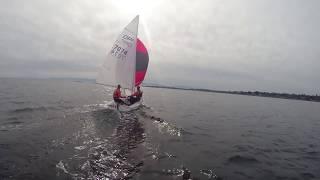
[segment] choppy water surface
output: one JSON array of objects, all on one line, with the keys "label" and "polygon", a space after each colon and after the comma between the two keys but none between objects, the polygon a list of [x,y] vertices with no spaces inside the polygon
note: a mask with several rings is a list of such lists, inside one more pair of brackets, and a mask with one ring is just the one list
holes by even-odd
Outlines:
[{"label": "choppy water surface", "polygon": [[40,80],[0,79],[0,179],[142,179],[264,179],[268,180],[305,179],[320,179],[320,103],[246,96],[151,88],[144,88],[144,106],[136,111],[122,114],[105,108],[106,103],[111,100],[111,90],[92,83],[68,80]]}]

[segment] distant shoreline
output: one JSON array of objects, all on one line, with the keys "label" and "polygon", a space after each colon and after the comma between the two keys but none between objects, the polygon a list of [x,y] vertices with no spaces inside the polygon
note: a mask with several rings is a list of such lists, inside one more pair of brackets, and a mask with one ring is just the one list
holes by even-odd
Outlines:
[{"label": "distant shoreline", "polygon": [[[161,85],[150,83],[143,83],[142,85],[145,87],[159,88],[174,89],[182,90],[195,91],[207,92],[218,93],[230,94],[243,95],[252,96],[265,97],[274,98],[287,99],[300,100],[305,101],[320,102],[320,96],[318,95],[295,94],[293,92],[292,94],[286,93],[265,92],[255,91],[229,91],[217,90],[198,88],[177,87]],[[76,82],[90,82],[95,83],[95,79],[75,78],[30,78],[10,77],[0,77],[0,79],[33,79],[38,80],[36,79],[42,80],[46,79],[61,80],[70,80]]]},{"label": "distant shoreline", "polygon": [[209,89],[185,88],[175,87],[169,86],[153,85],[149,85],[145,84],[144,87],[160,88],[173,89],[185,90],[194,91],[208,92],[217,93],[231,94],[242,95],[252,96],[265,97],[275,98],[286,99],[300,100],[305,101],[320,102],[320,96],[316,95],[295,94],[283,93],[266,92],[254,91],[229,91],[213,90]]}]

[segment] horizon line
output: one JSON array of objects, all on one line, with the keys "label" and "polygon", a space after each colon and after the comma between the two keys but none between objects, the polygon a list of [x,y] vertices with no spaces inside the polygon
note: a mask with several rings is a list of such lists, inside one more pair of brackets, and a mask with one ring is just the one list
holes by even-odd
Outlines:
[{"label": "horizon line", "polygon": [[[149,87],[155,87],[168,88],[172,88],[186,90],[190,90],[209,91],[222,92],[229,93],[234,92],[232,93],[239,92],[252,92],[269,93],[286,94],[301,95],[314,96],[318,96],[320,95],[316,93],[314,94],[298,93],[278,92],[267,91],[251,90],[252,91],[244,90],[220,90],[208,88],[197,88],[184,85],[176,85],[176,86],[161,84],[154,82],[144,82],[143,81],[142,86]],[[64,80],[62,79],[69,80],[79,80],[94,81],[95,83],[95,79],[94,78],[90,78],[72,77],[1,77],[0,75],[0,79],[33,79],[37,80],[36,79],[42,80],[49,79]]]}]

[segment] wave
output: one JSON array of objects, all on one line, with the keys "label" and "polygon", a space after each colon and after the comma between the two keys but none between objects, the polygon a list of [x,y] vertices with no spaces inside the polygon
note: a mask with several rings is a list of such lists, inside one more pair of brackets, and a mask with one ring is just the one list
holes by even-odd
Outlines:
[{"label": "wave", "polygon": [[25,108],[18,108],[11,111],[11,113],[23,113],[37,111],[45,111],[48,109],[45,107],[27,107]]},{"label": "wave", "polygon": [[31,107],[17,108],[13,110],[12,110],[9,112],[14,114],[17,113],[25,113],[38,111],[42,112],[40,111],[58,110],[61,110],[73,108],[72,106],[40,106],[38,107]]},{"label": "wave", "polygon": [[10,149],[10,145],[8,144],[1,143],[0,145],[0,149]]},{"label": "wave", "polygon": [[20,121],[12,121],[4,123],[4,125],[8,125],[12,124],[13,125],[22,124],[24,122]]},{"label": "wave", "polygon": [[243,163],[247,164],[248,163],[259,163],[259,161],[253,157],[238,155],[234,155],[236,156],[233,156],[229,158],[228,157],[228,162],[232,163],[236,163],[238,164]]},{"label": "wave", "polygon": [[316,178],[314,174],[307,172],[303,173],[301,173],[301,175],[303,178],[304,179],[315,179]]},{"label": "wave", "polygon": [[22,123],[17,123],[19,124],[9,124],[1,125],[0,127],[0,131],[4,131],[17,130],[22,128]]},{"label": "wave", "polygon": [[29,102],[23,101],[11,100],[13,101],[9,101],[9,103],[16,104],[18,105],[27,103]]}]

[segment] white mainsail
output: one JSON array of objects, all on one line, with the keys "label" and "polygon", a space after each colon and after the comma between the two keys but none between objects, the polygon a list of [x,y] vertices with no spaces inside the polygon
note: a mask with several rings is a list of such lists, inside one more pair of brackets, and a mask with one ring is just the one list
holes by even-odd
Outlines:
[{"label": "white mainsail", "polygon": [[119,84],[124,88],[132,90],[135,86],[136,61],[136,53],[137,37],[139,20],[139,16],[136,16],[125,28],[122,32],[118,37],[113,46],[110,52],[108,52],[107,59],[105,60],[103,65],[99,72],[98,76],[96,80],[97,83],[106,85],[115,86]]}]

